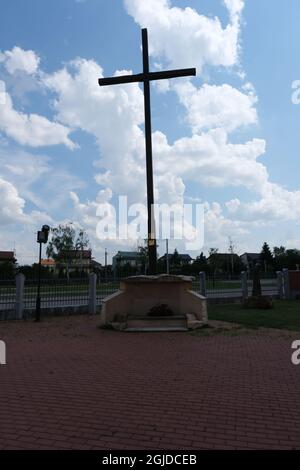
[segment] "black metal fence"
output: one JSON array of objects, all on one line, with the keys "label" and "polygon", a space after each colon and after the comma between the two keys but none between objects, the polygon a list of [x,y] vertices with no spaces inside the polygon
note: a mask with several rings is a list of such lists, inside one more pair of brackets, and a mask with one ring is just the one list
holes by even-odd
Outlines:
[{"label": "black metal fence", "polygon": [[[261,284],[262,294],[264,295],[273,296],[277,294],[278,294],[278,281],[277,277],[266,276],[262,278],[261,279]],[[250,296],[252,295],[253,281],[252,276],[249,277],[247,282],[248,284],[248,295]]]},{"label": "black metal fence", "polygon": [[16,290],[15,279],[2,279],[4,278],[0,279],[0,310],[11,311],[9,310],[14,310],[15,306],[16,296]]},{"label": "black metal fence", "polygon": [[[206,296],[209,298],[242,298],[242,284],[240,275],[231,276],[220,275],[216,276],[206,275]],[[102,298],[112,294],[119,289],[120,281],[128,276],[125,275],[123,276],[109,276],[100,280],[102,281],[97,286],[97,298],[100,302]],[[277,276],[270,276],[261,280],[262,292],[263,295],[275,295],[278,293]],[[193,280],[192,283],[193,289],[197,292],[201,292],[200,283],[200,278],[198,274],[197,276],[191,276]],[[248,295],[250,296],[252,292],[252,286],[253,284],[252,279],[248,279]]]},{"label": "black metal fence", "polygon": [[241,276],[223,276],[217,275],[219,276],[206,275],[206,296],[209,298],[240,298],[242,295],[242,291]]},{"label": "black metal fence", "polygon": [[[89,302],[89,280],[86,276],[85,278],[73,279],[62,279],[58,278],[46,279],[41,279],[41,308],[46,308],[50,309],[60,307],[64,308],[67,307],[76,307],[87,306]],[[25,281],[24,296],[24,310],[28,309],[32,310],[35,309],[37,290],[37,280],[30,279]]]},{"label": "black metal fence", "polygon": [[[91,300],[91,296],[94,296],[92,300],[97,306],[100,306],[104,298],[116,292],[119,288],[121,280],[127,277],[124,272],[124,276],[119,276],[107,275],[101,278],[97,278],[95,289],[91,290],[91,279],[87,277],[63,279],[59,278],[41,279],[41,308],[50,310],[58,308],[69,309],[84,308],[87,310]],[[13,312],[15,312],[15,317],[19,319],[17,306],[21,304],[26,316],[35,310],[37,290],[37,279],[26,279],[22,289],[16,289],[16,279],[1,279],[0,281],[0,318],[4,319],[9,318],[13,318]],[[230,301],[239,299],[244,295],[241,278],[240,276],[233,277],[231,276],[205,276],[205,294],[208,299],[225,300]],[[274,276],[261,280],[262,290],[262,294],[274,296],[278,295],[278,279]],[[203,294],[203,285],[200,281],[200,276],[193,276],[193,290]],[[248,292],[249,297],[252,291],[252,278],[247,280]],[[10,312],[7,317],[7,312]],[[16,298],[19,296],[23,298]]]}]

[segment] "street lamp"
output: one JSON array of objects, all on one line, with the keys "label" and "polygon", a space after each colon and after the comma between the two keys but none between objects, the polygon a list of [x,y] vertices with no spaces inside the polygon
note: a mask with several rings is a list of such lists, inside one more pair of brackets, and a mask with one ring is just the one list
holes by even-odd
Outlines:
[{"label": "street lamp", "polygon": [[41,298],[40,294],[41,274],[41,266],[42,244],[46,244],[48,240],[49,230],[50,232],[50,227],[47,225],[43,225],[41,230],[37,232],[37,241],[39,244],[39,254],[38,275],[37,295],[36,300],[36,309],[35,320],[36,322],[40,321],[40,316]]}]

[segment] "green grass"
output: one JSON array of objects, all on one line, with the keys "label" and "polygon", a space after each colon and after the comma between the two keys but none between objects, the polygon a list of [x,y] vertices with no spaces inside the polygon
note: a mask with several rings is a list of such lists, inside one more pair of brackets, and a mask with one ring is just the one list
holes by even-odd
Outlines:
[{"label": "green grass", "polygon": [[[47,293],[51,295],[60,294],[69,294],[80,295],[85,292],[88,292],[88,281],[84,282],[81,284],[74,284],[70,279],[70,284],[64,283],[60,284],[59,282],[53,284],[50,280],[48,284],[41,283],[41,293]],[[217,291],[241,289],[241,281],[228,281],[216,280],[214,284],[211,279],[208,279],[206,286],[208,290],[213,290]],[[108,295],[119,289],[120,283],[118,280],[105,283],[103,282],[97,285],[97,294],[106,294]],[[0,285],[0,295],[15,295],[15,287],[12,285]],[[25,294],[29,295],[36,292],[37,287],[36,286],[25,285]],[[199,282],[196,280],[193,284],[194,290],[199,291]],[[270,286],[275,284],[271,279],[270,281],[264,281],[264,286]]]},{"label": "green grass", "polygon": [[245,309],[239,304],[223,304],[209,305],[208,314],[209,319],[236,323],[249,328],[257,328],[262,327],[300,331],[300,301],[287,301],[279,300],[274,302],[275,308],[270,310],[250,309]]},{"label": "green grass", "polygon": [[[214,284],[211,279],[207,279],[206,284],[207,289],[210,290],[228,290],[241,289],[241,281],[237,280],[232,281],[228,281],[216,280]],[[262,280],[262,287],[276,287],[276,280],[270,279],[266,280]],[[251,283],[249,280],[249,290],[251,287]]]},{"label": "green grass", "polygon": [[[88,294],[89,288],[88,283],[82,284],[72,284],[70,281],[70,284],[61,284],[63,285],[49,283],[48,285],[41,285],[41,294],[47,294],[51,296],[69,294],[73,296],[80,295],[84,294],[84,293]],[[105,294],[109,295],[115,291],[119,289],[120,282],[109,282],[107,283],[102,283],[97,285],[97,294]],[[13,287],[0,287],[0,295],[15,295],[15,287],[11,286]],[[38,286],[34,286],[25,286],[24,291],[25,295],[35,294]]]},{"label": "green grass", "polygon": [[241,326],[234,326],[231,328],[214,327],[210,326],[206,326],[192,331],[189,331],[188,334],[192,336],[209,337],[218,335],[234,337],[232,336],[239,336],[243,334],[250,334],[248,333],[252,330],[248,330]]},{"label": "green grass", "polygon": [[211,280],[207,280],[206,285],[207,289],[210,290],[210,289],[215,290],[224,290],[228,289],[229,290],[241,288],[241,282],[237,281],[222,281],[218,280],[213,283],[213,281]]}]

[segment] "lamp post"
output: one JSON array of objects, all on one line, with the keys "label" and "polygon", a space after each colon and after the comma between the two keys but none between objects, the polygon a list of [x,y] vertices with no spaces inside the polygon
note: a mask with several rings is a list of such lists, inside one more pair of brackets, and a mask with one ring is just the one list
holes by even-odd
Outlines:
[{"label": "lamp post", "polygon": [[107,257],[108,253],[106,247],[105,249],[105,281],[107,284]]},{"label": "lamp post", "polygon": [[41,230],[37,232],[37,241],[39,244],[39,253],[38,274],[38,283],[37,287],[36,306],[35,321],[38,322],[40,321],[40,316],[41,298],[40,294],[41,274],[41,266],[42,244],[46,244],[48,240],[49,230],[50,232],[50,227],[47,225],[43,225],[42,229]]},{"label": "lamp post", "polygon": [[168,239],[166,239],[166,269],[168,275],[169,273],[169,254],[168,243]]}]

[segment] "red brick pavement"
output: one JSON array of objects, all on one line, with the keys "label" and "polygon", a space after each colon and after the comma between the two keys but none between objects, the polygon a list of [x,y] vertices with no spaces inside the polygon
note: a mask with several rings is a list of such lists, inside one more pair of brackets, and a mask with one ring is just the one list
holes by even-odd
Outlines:
[{"label": "red brick pavement", "polygon": [[7,342],[7,366],[0,366],[0,449],[189,449],[300,448],[300,368],[291,364],[291,341],[300,338],[300,334],[290,336],[254,333],[235,336],[218,335],[207,337],[194,336],[188,333],[121,333],[96,329],[98,318],[70,317],[46,320],[40,324],[29,323],[0,323],[0,338]]}]

